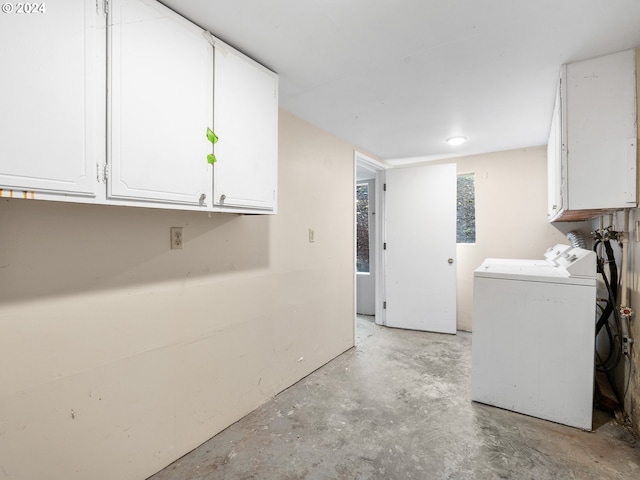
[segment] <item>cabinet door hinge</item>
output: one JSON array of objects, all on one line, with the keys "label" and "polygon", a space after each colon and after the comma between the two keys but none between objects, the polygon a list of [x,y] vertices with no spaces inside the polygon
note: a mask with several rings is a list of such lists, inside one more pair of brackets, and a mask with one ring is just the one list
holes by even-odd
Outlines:
[{"label": "cabinet door hinge", "polygon": [[96,164],[96,178],[99,183],[107,183],[108,176],[109,172],[108,164]]},{"label": "cabinet door hinge", "polygon": [[385,241],[383,244],[383,250],[386,250],[387,248],[387,244]]},{"label": "cabinet door hinge", "polygon": [[387,307],[387,303],[385,300],[383,303],[383,309],[386,309]]},{"label": "cabinet door hinge", "polygon": [[106,164],[101,164],[97,163],[96,166],[96,178],[97,182],[102,183],[106,183],[106,181],[108,177],[108,165]]},{"label": "cabinet door hinge", "polygon": [[109,14],[110,6],[110,0],[103,0],[103,11],[105,15],[107,15]]},{"label": "cabinet door hinge", "polygon": [[385,191],[387,191],[387,187],[386,183],[384,184],[383,185],[383,191],[387,192]]}]

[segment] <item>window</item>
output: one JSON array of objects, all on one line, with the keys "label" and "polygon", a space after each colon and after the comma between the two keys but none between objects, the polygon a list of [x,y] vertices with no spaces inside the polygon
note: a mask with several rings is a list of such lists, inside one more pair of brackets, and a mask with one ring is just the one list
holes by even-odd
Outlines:
[{"label": "window", "polygon": [[475,193],[474,174],[469,174],[457,175],[457,243],[476,243],[475,209]]},{"label": "window", "polygon": [[360,184],[356,186],[356,218],[357,232],[356,230],[357,240],[356,271],[359,273],[369,273],[369,210],[369,193],[367,184]]}]

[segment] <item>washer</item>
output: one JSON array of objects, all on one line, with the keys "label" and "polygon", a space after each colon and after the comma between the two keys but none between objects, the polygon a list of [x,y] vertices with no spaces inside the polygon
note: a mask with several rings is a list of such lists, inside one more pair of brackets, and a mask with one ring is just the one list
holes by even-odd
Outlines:
[{"label": "washer", "polygon": [[596,287],[596,255],[593,251],[562,245],[557,245],[547,250],[544,260],[487,259],[474,273],[474,308],[473,323],[471,400],[587,430],[592,430]]}]

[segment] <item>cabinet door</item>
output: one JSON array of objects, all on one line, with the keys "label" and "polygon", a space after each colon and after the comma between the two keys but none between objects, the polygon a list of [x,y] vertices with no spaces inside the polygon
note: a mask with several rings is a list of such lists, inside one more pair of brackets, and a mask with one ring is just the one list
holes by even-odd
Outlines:
[{"label": "cabinet door", "polygon": [[550,220],[554,220],[564,209],[564,198],[566,194],[566,177],[563,173],[562,124],[562,106],[561,85],[557,91],[555,104],[551,124],[547,149],[548,191],[548,215]]},{"label": "cabinet door", "polygon": [[635,50],[621,52],[570,64],[566,68],[566,131],[567,153],[568,203],[565,207],[570,210],[631,208],[636,206],[636,95]]},{"label": "cabinet door", "polygon": [[205,205],[211,178],[211,168],[207,162],[207,156],[212,150],[205,134],[213,119],[213,48],[202,34],[202,30],[157,2],[150,0],[112,0],[109,25],[109,77],[110,81],[109,118],[109,164],[108,197],[192,205]]},{"label": "cabinet door", "polygon": [[213,202],[215,206],[228,207],[243,207],[274,212],[276,208],[278,113],[278,84],[276,75],[222,42],[215,42],[215,87],[214,120],[215,132],[219,138],[214,148],[216,159],[214,166]]},{"label": "cabinet door", "polygon": [[39,4],[37,12],[19,14],[17,9],[36,4],[7,3],[15,11],[0,14],[0,57],[2,61],[0,108],[0,188],[90,196],[94,195],[96,186],[96,164],[104,164],[104,84],[106,24],[104,14],[97,11],[98,2],[94,0],[68,0],[64,2],[50,2]]}]

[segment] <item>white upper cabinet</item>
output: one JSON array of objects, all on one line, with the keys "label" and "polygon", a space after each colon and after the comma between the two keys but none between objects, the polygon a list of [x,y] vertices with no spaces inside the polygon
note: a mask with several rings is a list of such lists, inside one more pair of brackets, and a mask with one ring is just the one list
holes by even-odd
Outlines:
[{"label": "white upper cabinet", "polygon": [[104,143],[105,115],[104,111],[105,45],[105,18],[103,13],[97,11],[95,0],[69,0],[62,2],[46,2],[44,12],[25,14],[0,14],[2,72],[0,76],[0,130],[2,137],[0,144],[0,188],[21,190],[25,196],[33,197],[35,192],[52,192],[92,197],[96,192],[96,165],[104,163]]},{"label": "white upper cabinet", "polygon": [[213,190],[213,205],[230,210],[246,208],[275,213],[277,203],[278,123],[278,80],[275,74],[222,42],[215,40],[215,73],[214,130],[219,139],[214,148],[215,156]]},{"label": "white upper cabinet", "polygon": [[203,35],[202,30],[153,0],[111,0],[109,19],[109,142],[108,197],[205,206],[208,201],[211,170],[206,157],[212,150],[205,133],[213,121],[213,48]]},{"label": "white upper cabinet", "polygon": [[549,220],[584,220],[606,211],[637,207],[636,178],[636,156],[637,132],[636,117],[636,70],[635,49],[621,52],[563,66],[559,94],[551,130],[548,149],[549,173]]},{"label": "white upper cabinet", "polygon": [[[275,213],[277,204],[278,76],[155,0],[68,0],[45,5],[45,13],[0,14],[2,62],[0,109],[0,195],[33,199],[241,213]],[[210,128],[220,137],[214,146],[207,136]]]}]

